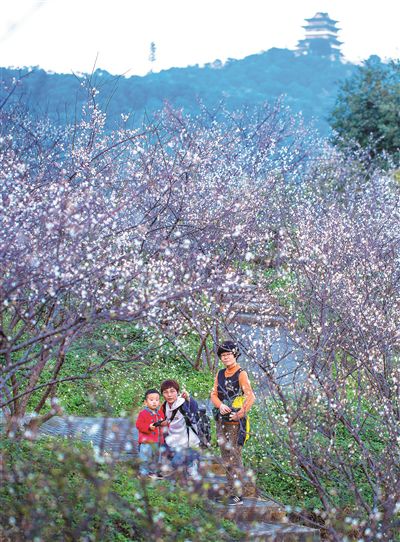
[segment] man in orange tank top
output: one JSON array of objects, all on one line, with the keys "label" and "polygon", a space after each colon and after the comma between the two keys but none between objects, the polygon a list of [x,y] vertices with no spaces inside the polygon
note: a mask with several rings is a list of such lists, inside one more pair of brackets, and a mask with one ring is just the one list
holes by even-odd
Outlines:
[{"label": "man in orange tank top", "polygon": [[[242,504],[244,470],[242,458],[242,449],[245,438],[245,418],[254,402],[255,398],[247,373],[240,366],[237,361],[240,354],[237,345],[232,341],[226,341],[218,347],[217,353],[225,368],[220,370],[216,376],[211,394],[211,399],[213,403],[217,427],[217,436],[223,462],[226,468],[227,478],[227,488],[228,498],[223,498],[220,502],[226,502],[230,505]],[[244,395],[244,401],[241,407],[235,409],[232,404],[235,398]]]}]

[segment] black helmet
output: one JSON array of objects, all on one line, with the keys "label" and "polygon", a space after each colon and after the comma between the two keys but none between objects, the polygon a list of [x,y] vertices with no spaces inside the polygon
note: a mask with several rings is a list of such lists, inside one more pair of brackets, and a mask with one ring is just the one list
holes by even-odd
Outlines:
[{"label": "black helmet", "polygon": [[222,343],[222,344],[218,346],[217,354],[219,359],[224,352],[229,352],[233,353],[236,359],[240,356],[240,354],[238,346],[232,341],[229,340]]}]

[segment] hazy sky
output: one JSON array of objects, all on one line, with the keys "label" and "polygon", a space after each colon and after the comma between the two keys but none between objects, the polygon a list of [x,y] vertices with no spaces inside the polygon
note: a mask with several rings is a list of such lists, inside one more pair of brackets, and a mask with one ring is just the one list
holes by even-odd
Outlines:
[{"label": "hazy sky", "polygon": [[[373,53],[385,58],[400,58],[399,24],[400,18],[400,0],[174,0],[0,0],[1,11],[0,30],[0,66],[39,66],[47,70],[67,73],[76,72],[90,72],[97,58],[96,66],[115,74],[146,74],[151,68],[156,71],[174,66],[180,67],[211,62],[216,59],[239,58],[275,47],[295,49],[298,40],[304,38],[303,19],[311,17],[318,11],[328,12],[331,18],[339,21],[339,39],[344,42],[342,49],[346,60],[361,61]],[[151,41],[156,43],[156,60],[151,67],[149,57]]]}]

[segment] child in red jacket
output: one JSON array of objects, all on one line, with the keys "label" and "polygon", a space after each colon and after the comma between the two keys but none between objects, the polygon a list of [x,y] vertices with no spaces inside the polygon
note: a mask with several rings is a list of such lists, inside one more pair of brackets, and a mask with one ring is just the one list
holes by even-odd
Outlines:
[{"label": "child in red jacket", "polygon": [[139,456],[140,462],[139,473],[144,476],[149,476],[153,478],[162,478],[157,472],[157,465],[165,442],[163,429],[168,423],[165,419],[164,413],[160,408],[160,395],[157,389],[150,389],[146,391],[144,399],[145,408],[139,412],[136,422],[136,426],[139,432]]}]

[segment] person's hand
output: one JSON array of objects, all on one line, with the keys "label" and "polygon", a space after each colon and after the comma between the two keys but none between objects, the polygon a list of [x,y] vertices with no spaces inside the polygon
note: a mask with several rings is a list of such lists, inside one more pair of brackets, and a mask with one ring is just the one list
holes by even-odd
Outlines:
[{"label": "person's hand", "polygon": [[220,404],[219,410],[222,415],[229,414],[231,412],[231,408],[223,403]]},{"label": "person's hand", "polygon": [[183,389],[181,393],[181,397],[185,399],[185,401],[188,401],[190,396],[189,397],[189,392],[188,394],[187,390]]},{"label": "person's hand", "polygon": [[161,424],[162,427],[164,427],[168,426],[169,423],[168,420],[163,420]]},{"label": "person's hand", "polygon": [[238,421],[245,416],[243,410],[240,410],[236,412],[232,412],[230,416],[230,420],[234,421]]},{"label": "person's hand", "polygon": [[157,428],[153,425],[155,424],[150,424],[149,428],[152,432],[153,431]]}]

